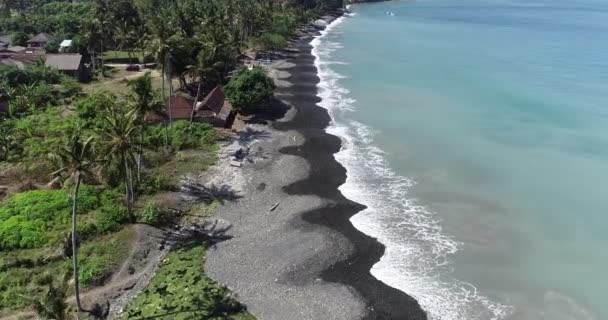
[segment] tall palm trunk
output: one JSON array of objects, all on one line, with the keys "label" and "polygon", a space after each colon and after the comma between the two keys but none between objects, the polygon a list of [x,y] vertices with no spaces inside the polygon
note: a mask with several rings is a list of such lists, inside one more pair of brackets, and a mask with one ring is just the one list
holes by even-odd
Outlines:
[{"label": "tall palm trunk", "polygon": [[123,156],[124,167],[125,171],[124,175],[125,181],[125,197],[127,209],[128,217],[130,222],[135,222],[135,221],[132,210],[132,186],[130,176],[130,171],[129,166],[127,160],[127,158]]},{"label": "tall palm trunk", "polygon": [[[161,94],[162,100],[165,105],[167,104],[165,86],[165,64],[164,61],[161,67]],[[169,140],[168,125],[169,124],[165,123],[165,143],[167,147],[169,144]],[[170,106],[170,101],[169,104]]]},{"label": "tall palm trunk", "polygon": [[77,208],[79,191],[81,182],[81,178],[79,173],[77,173],[76,178],[76,184],[73,195],[72,216],[72,247],[73,269],[74,282],[76,301],[78,311],[81,311],[82,309],[79,292],[79,273],[78,268],[77,245]]},{"label": "tall palm trunk", "polygon": [[169,69],[167,73],[167,79],[169,82],[169,93],[168,108],[169,122],[169,126],[173,125],[172,124],[173,119],[172,118],[172,104],[173,90],[172,75],[171,77],[172,71],[169,67]]}]

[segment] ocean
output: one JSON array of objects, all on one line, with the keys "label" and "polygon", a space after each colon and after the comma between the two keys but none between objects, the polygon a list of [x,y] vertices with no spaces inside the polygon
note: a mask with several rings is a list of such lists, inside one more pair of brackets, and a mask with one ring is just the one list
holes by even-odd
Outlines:
[{"label": "ocean", "polygon": [[370,270],[376,278],[415,297],[431,319],[451,320],[496,319],[540,320],[567,320],[608,319],[606,298],[608,258],[608,39],[608,2],[588,0],[531,0],[527,1],[489,0],[417,0],[354,5],[351,14],[334,22],[312,43],[320,78],[319,93],[334,122],[327,131],[342,138],[344,148],[335,156],[348,170],[348,179],[341,189],[345,196],[369,207],[351,219],[354,226],[377,239],[386,246],[385,256]]}]

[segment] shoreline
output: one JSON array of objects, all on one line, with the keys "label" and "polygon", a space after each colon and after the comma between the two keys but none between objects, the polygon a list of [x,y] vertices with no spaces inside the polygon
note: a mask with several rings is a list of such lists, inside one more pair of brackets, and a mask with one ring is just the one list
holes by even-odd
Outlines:
[{"label": "shoreline", "polygon": [[[316,170],[312,170],[308,179],[285,187],[287,194],[311,194],[329,199],[336,203],[325,208],[304,213],[302,217],[307,222],[328,227],[346,236],[354,246],[354,251],[349,258],[324,270],[321,276],[325,281],[342,283],[354,287],[368,302],[368,313],[364,319],[426,319],[426,316],[415,299],[398,290],[388,286],[371,275],[370,270],[383,256],[385,248],[380,242],[356,229],[350,222],[350,218],[366,208],[359,204],[344,197],[338,188],[346,182],[347,171],[333,156],[341,150],[342,144],[339,138],[326,132],[332,120],[327,110],[317,105],[322,99],[318,97],[316,84],[320,81],[317,74],[315,81],[314,93],[305,83],[311,80],[296,72],[290,80],[303,83],[302,91],[315,96],[315,102],[298,106],[300,101],[291,101],[298,109],[298,117],[282,128],[294,128],[302,133],[307,140],[300,150],[285,149],[280,152],[304,157]],[[319,35],[301,40],[299,46],[304,47],[307,54],[294,64],[309,67],[309,59],[313,57],[312,66],[318,71],[314,63],[316,58],[312,55],[310,42]],[[305,118],[316,118],[316,123],[309,123]]]},{"label": "shoreline", "polygon": [[[375,239],[363,234],[352,225],[349,219],[366,207],[345,198],[338,189],[347,179],[346,169],[333,157],[341,148],[341,139],[326,132],[331,120],[327,110],[317,105],[321,100],[318,95],[319,78],[311,43],[319,32],[302,33],[282,59],[275,64],[272,71],[278,84],[275,95],[280,101],[274,112],[281,110],[262,125],[251,121],[246,127],[250,140],[238,145],[259,154],[237,169],[223,165],[204,176],[216,185],[234,185],[234,181],[240,181],[234,189],[244,198],[220,208],[216,216],[221,222],[232,227],[229,234],[235,238],[219,244],[209,252],[206,268],[209,275],[229,287],[240,301],[249,307],[250,312],[263,319],[426,319],[426,314],[412,297],[383,283],[371,275],[370,269],[384,255],[384,246]],[[276,211],[269,210],[273,203],[280,203]],[[334,14],[332,21],[340,15]],[[227,147],[226,156],[231,154]]]}]

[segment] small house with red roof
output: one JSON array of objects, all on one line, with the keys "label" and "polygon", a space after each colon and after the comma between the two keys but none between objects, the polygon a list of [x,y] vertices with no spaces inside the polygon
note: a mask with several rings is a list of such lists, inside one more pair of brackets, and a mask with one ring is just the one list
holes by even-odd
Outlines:
[{"label": "small house with red roof", "polygon": [[150,114],[147,121],[158,122],[168,119],[170,117],[174,120],[183,120],[209,123],[215,126],[220,127],[227,128],[231,126],[234,119],[233,110],[232,106],[225,95],[222,87],[218,85],[201,101],[195,103],[195,98],[185,93],[175,93],[167,102],[163,110],[158,114]]}]

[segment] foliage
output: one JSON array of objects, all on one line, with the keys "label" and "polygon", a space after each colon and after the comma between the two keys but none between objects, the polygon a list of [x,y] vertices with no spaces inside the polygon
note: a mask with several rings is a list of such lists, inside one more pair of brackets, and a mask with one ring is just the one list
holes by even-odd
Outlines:
[{"label": "foliage", "polygon": [[70,116],[67,117],[62,114],[62,109],[58,107],[52,107],[45,110],[40,110],[34,111],[31,115],[16,119],[14,123],[15,133],[20,145],[22,160],[34,160],[39,161],[42,159],[46,159],[48,154],[62,146],[64,137],[76,131],[79,126],[78,119]]},{"label": "foliage", "polygon": [[159,225],[167,221],[168,217],[168,213],[166,209],[162,208],[154,201],[148,201],[144,206],[138,213],[138,220],[139,222],[151,225]]},{"label": "foliage", "polygon": [[39,317],[46,319],[64,320],[68,319],[66,312],[68,308],[67,298],[68,296],[68,283],[69,277],[66,275],[60,282],[56,281],[54,275],[48,274],[39,281],[41,285],[49,286],[46,292],[40,300],[33,300],[33,307]]},{"label": "foliage", "polygon": [[268,50],[279,50],[287,46],[287,42],[284,36],[279,34],[271,33],[265,33],[253,41],[257,44],[260,45],[263,49]]},{"label": "foliage", "polygon": [[159,125],[147,126],[145,134],[144,145],[146,148],[153,149],[157,149],[165,144],[167,134],[169,138],[169,144],[173,149],[178,151],[187,149],[204,147],[212,145],[216,139],[216,133],[211,125],[203,123],[196,123],[190,124],[186,121],[175,121],[169,128]]},{"label": "foliage", "polygon": [[[9,250],[21,248],[38,248],[51,241],[59,241],[67,229],[70,219],[69,210],[70,202],[65,191],[61,190],[35,190],[17,194],[5,201],[0,203],[0,250]],[[85,186],[81,190],[79,213],[81,214],[90,211],[98,204],[97,191],[92,187]]]},{"label": "foliage", "polygon": [[39,61],[36,63],[28,65],[23,69],[20,69],[16,67],[8,66],[0,66],[0,78],[12,87],[16,87],[20,85],[30,85],[34,83],[44,82],[48,84],[60,84],[64,76],[56,69],[46,66],[43,61]]},{"label": "foliage", "polygon": [[234,107],[239,111],[240,111],[254,107],[259,103],[272,97],[275,87],[272,79],[268,77],[263,69],[255,66],[252,70],[244,69],[233,77],[225,88],[226,95]]},{"label": "foliage", "polygon": [[12,44],[18,46],[26,46],[29,39],[29,35],[22,31],[16,31],[12,36]]},{"label": "foliage", "polygon": [[48,42],[44,48],[47,53],[58,53],[60,48],[60,42],[56,40],[51,40],[53,41]]},{"label": "foliage", "polygon": [[119,267],[120,263],[125,260],[128,255],[129,247],[129,239],[131,236],[131,231],[127,228],[116,233],[111,234],[83,244],[79,249],[79,258],[81,281],[85,286],[100,285],[115,269]]},{"label": "foliage", "polygon": [[191,243],[170,253],[161,265],[159,270],[149,284],[128,306],[125,313],[125,319],[136,319],[157,317],[161,318],[169,316],[175,319],[207,319],[211,320],[222,319],[256,319],[252,316],[247,314],[244,307],[231,298],[228,290],[205,275],[202,269],[205,263],[206,249],[204,245]]},{"label": "foliage", "polygon": [[[42,281],[47,273],[58,275],[70,274],[71,260],[66,260],[53,249],[48,248],[1,252],[0,257],[0,310],[6,311],[26,308],[32,306],[32,298],[44,302],[44,297],[47,292],[47,287]],[[102,280],[115,270],[126,258],[129,252],[129,240],[132,236],[133,232],[131,228],[125,228],[120,231],[85,241],[79,249],[79,258],[82,274],[86,281],[85,285],[90,286]],[[68,287],[68,291],[71,296],[72,289]]]},{"label": "foliage", "polygon": [[144,174],[140,180],[138,184],[137,189],[138,194],[151,195],[159,192],[168,191],[174,191],[175,187],[168,178],[164,175],[156,174],[158,175]]}]

